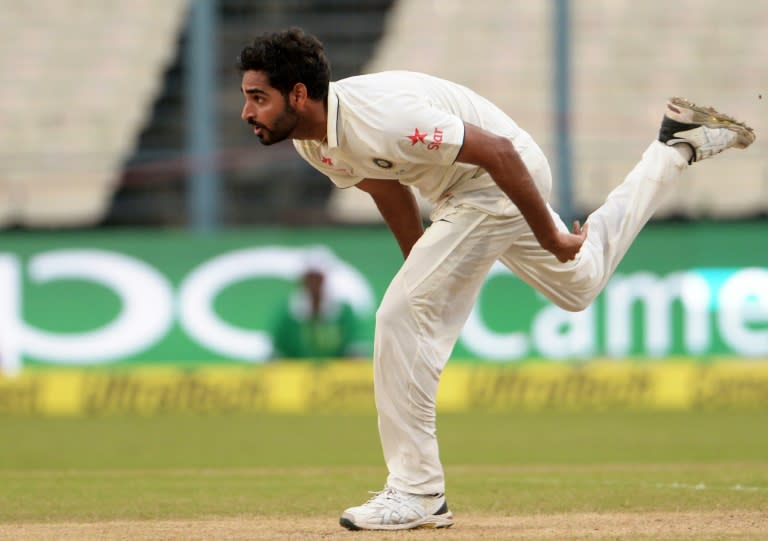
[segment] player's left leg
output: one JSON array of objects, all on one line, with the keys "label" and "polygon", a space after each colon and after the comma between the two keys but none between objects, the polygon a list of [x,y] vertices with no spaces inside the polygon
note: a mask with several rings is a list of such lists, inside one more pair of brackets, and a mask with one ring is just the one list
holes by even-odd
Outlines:
[{"label": "player's left leg", "polygon": [[344,510],[340,523],[350,529],[403,529],[421,527],[447,527],[453,523],[445,498],[445,481],[439,455],[436,431],[436,399],[440,376],[473,305],[489,269],[509,244],[509,238],[525,228],[525,224],[506,218],[493,217],[470,208],[447,208],[445,214],[438,216],[417,243],[388,288],[377,312],[374,346],[374,387],[382,447],[389,474],[386,489],[364,504]]},{"label": "player's left leg", "polygon": [[444,492],[443,471],[439,461],[435,425],[435,403],[439,378],[490,268],[504,249],[504,239],[500,237],[495,247],[489,243],[483,225],[492,218],[482,213],[466,209],[457,211],[433,223],[415,245],[406,261],[390,284],[377,311],[374,344],[374,384],[381,440],[389,472],[387,485],[405,492],[428,494]]}]

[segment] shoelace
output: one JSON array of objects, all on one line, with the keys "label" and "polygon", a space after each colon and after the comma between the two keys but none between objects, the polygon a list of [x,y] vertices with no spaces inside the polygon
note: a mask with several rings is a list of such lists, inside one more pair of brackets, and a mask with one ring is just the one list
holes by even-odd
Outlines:
[{"label": "shoelace", "polygon": [[721,152],[733,144],[737,137],[736,133],[723,129],[705,129],[704,133],[706,140],[704,144],[700,146],[701,154],[705,156],[717,154]]},{"label": "shoelace", "polygon": [[394,499],[395,491],[392,487],[385,487],[380,491],[369,491],[369,494],[373,494],[365,504],[377,502],[380,500]]}]

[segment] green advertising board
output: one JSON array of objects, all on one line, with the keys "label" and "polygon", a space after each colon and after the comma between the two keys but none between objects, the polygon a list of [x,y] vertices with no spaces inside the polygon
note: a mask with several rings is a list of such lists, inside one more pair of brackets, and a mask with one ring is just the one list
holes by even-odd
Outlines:
[{"label": "green advertising board", "polygon": [[[255,229],[200,236],[175,230],[3,233],[0,254],[0,362],[4,372],[18,371],[23,367],[60,366],[133,366],[170,363],[194,366],[230,363],[261,363],[272,357],[270,332],[276,313],[310,260],[321,256],[329,267],[331,291],[350,304],[362,320],[367,336],[372,338],[376,306],[402,261],[396,244],[385,228]],[[716,357],[768,358],[768,243],[762,222],[723,224],[653,224],[642,232],[603,293],[589,309],[576,313],[561,311],[499,265],[493,268],[452,356],[457,360],[517,363],[534,359],[572,363],[594,358],[665,358],[710,359]]]}]

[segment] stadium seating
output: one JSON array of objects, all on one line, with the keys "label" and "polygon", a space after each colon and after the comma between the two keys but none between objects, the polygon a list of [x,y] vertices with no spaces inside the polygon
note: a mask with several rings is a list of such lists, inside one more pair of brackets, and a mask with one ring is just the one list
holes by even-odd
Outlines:
[{"label": "stadium seating", "polygon": [[[225,226],[263,224],[304,225],[328,222],[327,202],[332,185],[298,156],[289,141],[264,149],[240,119],[242,104],[239,74],[235,68],[236,58],[242,47],[264,32],[299,26],[318,36],[325,43],[335,79],[358,74],[370,56],[383,31],[383,20],[394,0],[217,0],[216,47],[218,51],[217,108],[218,113],[217,134],[220,151],[218,163],[221,186],[220,223]],[[121,183],[106,221],[106,225],[187,225],[190,220],[185,207],[186,172],[180,165],[184,163],[185,148],[183,83],[185,79],[184,38],[182,34],[177,59],[166,72],[161,93],[157,100],[150,120],[142,131],[138,148],[127,161]]]},{"label": "stadium seating", "polygon": [[[750,123],[759,137],[749,152],[735,154],[692,168],[656,216],[732,218],[753,216],[768,213],[768,61],[768,11],[760,0],[721,2],[714,0],[682,0],[671,7],[665,0],[598,0],[586,2],[571,1],[572,31],[572,113],[573,197],[576,214],[583,216],[601,204],[610,190],[620,182],[657,132],[666,97],[679,94],[704,105],[713,105]],[[390,14],[387,31],[367,70],[406,69],[429,72],[466,84],[495,101],[539,141],[557,171],[554,147],[552,2],[533,2],[526,0],[486,0],[482,2],[445,1],[399,2]],[[335,192],[330,205],[342,219],[363,220],[360,195],[347,190]],[[365,206],[370,221],[377,221],[375,206]]]},{"label": "stadium seating", "polygon": [[[49,227],[106,224],[183,225],[188,222],[185,205],[184,84],[183,29],[189,0],[43,0],[4,3],[0,31],[8,45],[0,50],[0,226]],[[295,156],[289,144],[263,152],[238,119],[241,104],[234,62],[239,49],[258,33],[300,24],[325,42],[337,77],[391,68],[421,70],[465,83],[499,104],[537,139],[551,159],[556,176],[553,101],[553,3],[524,0],[421,0],[218,0],[218,50],[219,72],[217,103],[224,224],[362,222],[381,221],[368,197],[353,190],[332,190],[329,183]],[[735,218],[768,214],[768,43],[768,13],[761,0],[724,3],[713,0],[680,0],[673,16],[664,0],[596,0],[588,2],[572,1],[572,87],[573,197],[576,214],[583,216],[596,207],[623,177],[657,131],[665,98],[676,93],[721,108],[751,123],[759,136],[752,149],[693,168],[657,216]]]},{"label": "stadium seating", "polygon": [[0,32],[9,46],[0,50],[0,196],[0,226],[54,227],[88,225],[99,221],[108,209],[124,160],[131,151],[151,109],[166,64],[173,59],[178,31],[186,13],[187,0],[111,0],[107,3],[84,0],[38,0],[34,2],[5,2],[0,20]]}]

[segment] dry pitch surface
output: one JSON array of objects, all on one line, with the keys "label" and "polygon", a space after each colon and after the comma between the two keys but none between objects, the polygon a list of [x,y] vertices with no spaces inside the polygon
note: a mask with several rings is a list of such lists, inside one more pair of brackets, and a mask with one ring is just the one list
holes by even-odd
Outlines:
[{"label": "dry pitch surface", "polygon": [[456,526],[446,530],[421,530],[402,532],[348,532],[339,527],[334,519],[287,516],[280,518],[246,517],[196,520],[116,521],[89,523],[64,522],[60,523],[0,525],[0,540],[52,540],[65,541],[96,540],[171,541],[218,540],[321,540],[325,541],[363,539],[408,541],[413,540],[564,540],[600,539],[645,540],[657,539],[674,540],[763,540],[768,538],[768,512],[728,511],[699,512],[597,513],[575,513],[501,517],[476,515],[458,516]]}]

